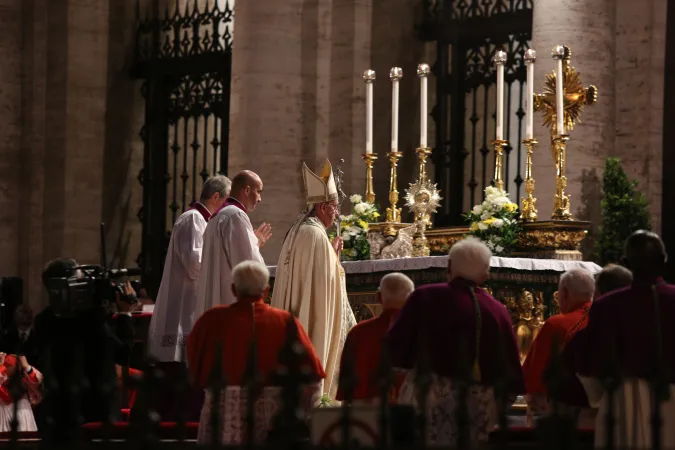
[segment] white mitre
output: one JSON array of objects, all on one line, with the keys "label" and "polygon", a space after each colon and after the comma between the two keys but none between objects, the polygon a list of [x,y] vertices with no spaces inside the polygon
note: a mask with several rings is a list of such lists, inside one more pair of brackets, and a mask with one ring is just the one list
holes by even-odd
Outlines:
[{"label": "white mitre", "polygon": [[327,158],[320,176],[311,171],[305,163],[303,163],[303,179],[307,204],[312,204],[332,201],[338,199],[338,192],[334,178],[332,167]]}]

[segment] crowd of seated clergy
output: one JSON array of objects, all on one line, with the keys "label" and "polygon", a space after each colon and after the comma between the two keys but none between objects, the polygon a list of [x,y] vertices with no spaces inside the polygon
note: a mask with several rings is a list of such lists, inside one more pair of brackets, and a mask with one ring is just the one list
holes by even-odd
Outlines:
[{"label": "crowd of seated clergy", "polygon": [[[596,446],[605,443],[604,415],[612,413],[601,381],[606,374],[606,356],[614,357],[617,369],[626,378],[617,391],[624,408],[628,405],[630,414],[619,417],[620,441],[643,449],[652,444],[649,423],[653,390],[649,382],[661,374],[664,417],[675,418],[675,380],[667,369],[675,366],[675,332],[667,325],[675,314],[675,289],[662,280],[667,255],[659,236],[641,230],[627,239],[623,264],[606,266],[595,278],[584,269],[571,269],[562,275],[557,289],[561,312],[545,321],[522,366],[511,319],[506,307],[481,287],[488,278],[491,252],[481,241],[469,237],[452,246],[448,258],[448,282],[417,287],[405,274],[391,273],[382,278],[377,295],[384,309],[380,316],[356,325],[347,336],[341,362],[341,371],[353,373],[349,392],[339,391],[337,399],[361,407],[382,402],[381,361],[389,360],[395,376],[385,401],[409,406],[427,417],[427,445],[479,445],[487,442],[502,409],[519,395],[526,395],[530,417],[562,413],[577,419],[580,427],[596,428]],[[280,355],[290,335],[297,339],[305,376],[300,418],[309,429],[311,413],[318,401],[325,373],[305,329],[291,313],[268,306],[269,272],[263,264],[247,260],[234,268],[232,291],[237,301],[233,305],[210,308],[197,320],[186,342],[190,380],[205,393],[198,433],[198,443],[240,444],[246,440],[245,419],[249,381],[247,371],[254,367],[261,388],[255,400],[255,441],[260,444],[276,433],[283,433],[275,419],[282,406],[280,375],[289,371]],[[0,431],[11,424],[10,405],[19,401],[19,430],[32,430],[40,425],[42,414],[61,428],[60,436],[78,425],[70,415],[40,410],[42,370],[32,366],[30,358],[13,354],[33,354],[27,342],[34,338],[36,361],[44,348],[58,353],[50,373],[66,385],[75,376],[72,343],[77,341],[88,357],[83,373],[91,382],[81,405],[85,421],[100,421],[115,397],[96,389],[106,379],[121,379],[122,367],[128,364],[133,334],[129,314],[118,314],[113,322],[100,311],[77,323],[56,317],[48,308],[33,321],[28,308],[17,309],[15,330],[0,340],[0,355]],[[426,401],[420,405],[415,386],[421,367],[429,371],[431,383]],[[77,263],[60,259],[46,267],[45,277],[61,276]],[[69,393],[55,391],[51,404],[70,404]],[[214,392],[212,375],[217,370],[228,384]],[[225,422],[219,425],[219,437],[211,430],[214,408]],[[18,379],[23,387],[21,397],[14,398],[9,383]],[[675,444],[675,431],[664,428],[661,441]],[[507,402],[500,402],[494,389],[499,384],[505,388]],[[468,410],[462,426],[458,414],[460,405],[466,405]],[[653,351],[656,336],[660,352]],[[466,385],[466,400],[459,399]],[[255,345],[255,361],[250,357]]]}]

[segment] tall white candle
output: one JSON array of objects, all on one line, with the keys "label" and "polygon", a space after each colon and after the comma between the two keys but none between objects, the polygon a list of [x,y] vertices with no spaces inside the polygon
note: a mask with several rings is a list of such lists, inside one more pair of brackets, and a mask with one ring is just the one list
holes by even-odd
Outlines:
[{"label": "tall white candle", "polygon": [[506,61],[506,52],[500,50],[495,53],[494,62],[496,66],[497,78],[497,102],[496,125],[496,140],[503,140],[504,136],[504,65]]},{"label": "tall white candle", "polygon": [[373,153],[373,86],[376,75],[374,70],[365,70],[363,77],[366,84],[366,153]]},{"label": "tall white candle", "polygon": [[536,50],[528,49],[525,54],[525,59],[527,67],[527,100],[526,123],[526,139],[533,139],[534,105],[534,66],[536,59]]},{"label": "tall white candle", "polygon": [[399,97],[399,83],[402,76],[402,69],[398,67],[393,67],[390,71],[390,78],[392,81],[392,115],[391,138],[391,151],[398,151],[398,141]]},{"label": "tall white candle", "polygon": [[428,127],[427,123],[428,113],[428,75],[430,71],[428,64],[420,64],[417,69],[417,73],[420,78],[420,148],[427,148],[427,135]]},{"label": "tall white candle", "polygon": [[557,134],[561,135],[565,134],[564,119],[564,96],[563,90],[564,86],[563,69],[563,61],[565,50],[562,45],[558,45],[553,50],[552,55],[555,60],[556,66],[555,68],[556,72],[556,110]]}]

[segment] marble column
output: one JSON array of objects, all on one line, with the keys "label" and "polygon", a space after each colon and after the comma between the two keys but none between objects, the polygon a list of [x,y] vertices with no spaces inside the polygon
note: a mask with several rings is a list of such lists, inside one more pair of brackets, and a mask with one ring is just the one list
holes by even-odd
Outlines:
[{"label": "marble column", "polygon": [[[0,0],[0,22],[3,32],[3,37],[0,41],[0,56],[3,62],[0,78],[0,109],[2,116],[0,123],[0,255],[0,276],[19,276],[17,265],[21,249],[17,238],[20,226],[19,218],[20,202],[20,172],[17,168],[20,160],[21,146],[21,120],[22,116],[21,105],[21,84],[22,68],[21,63],[22,47],[21,30],[22,0]],[[30,190],[31,185],[24,185],[21,189]]]},{"label": "marble column", "polygon": [[264,184],[263,202],[251,216],[254,227],[264,220],[273,224],[273,238],[262,251],[268,264],[276,264],[285,234],[304,206],[301,166],[303,160],[316,171],[327,157],[335,164],[343,157],[346,177],[344,189],[347,194],[363,190],[364,170],[360,155],[364,152],[365,132],[364,88],[361,73],[370,66],[370,0],[351,1],[341,0],[292,0],[283,2],[236,2],[235,9],[230,125],[229,174],[233,175],[241,169],[251,169],[260,174]]},{"label": "marble column", "polygon": [[[551,58],[551,49],[558,44],[567,45],[571,50],[572,64],[580,73],[585,86],[592,84],[599,89],[599,99],[596,104],[585,108],[581,121],[570,133],[567,155],[567,173],[568,183],[567,192],[570,196],[571,212],[576,220],[589,220],[597,224],[600,218],[600,185],[605,157],[611,153],[615,143],[615,102],[614,98],[615,66],[615,0],[573,0],[562,2],[558,0],[539,0],[534,3],[533,35],[532,46],[538,54],[535,76],[535,92],[541,92],[545,74],[553,70],[554,64]],[[534,156],[534,173],[540,220],[547,220],[552,213],[555,188],[555,169],[549,145],[550,131],[541,126],[541,117],[539,113],[535,119],[535,135],[540,143]]]},{"label": "marble column", "polygon": [[615,70],[616,102],[616,144],[612,154],[620,158],[629,177],[639,182],[639,188],[650,202],[653,230],[661,232],[663,137],[663,107],[665,64],[665,41],[667,9],[667,0],[645,0],[638,2],[627,0],[618,0],[616,4],[616,63]]}]

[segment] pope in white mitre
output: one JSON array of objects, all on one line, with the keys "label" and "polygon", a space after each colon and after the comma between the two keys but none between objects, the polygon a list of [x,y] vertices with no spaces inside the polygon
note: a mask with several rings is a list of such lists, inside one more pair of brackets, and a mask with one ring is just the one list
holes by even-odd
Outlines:
[{"label": "pope in white mitre", "polygon": [[277,266],[271,306],[292,312],[299,320],[309,336],[326,373],[323,392],[334,398],[337,392],[339,363],[347,333],[357,323],[348,301],[344,271],[337,256],[342,247],[342,240],[337,236],[332,244],[326,230],[334,224],[339,215],[338,193],[330,163],[327,159],[320,176],[315,174],[303,162],[303,175],[307,206],[290,230],[285,239]]}]

